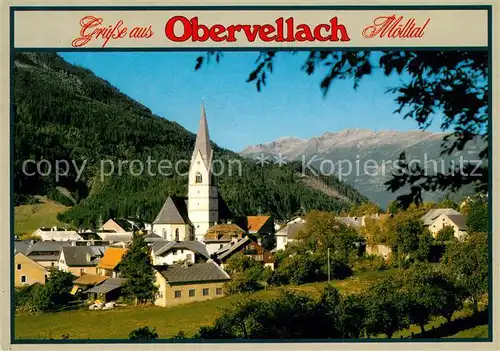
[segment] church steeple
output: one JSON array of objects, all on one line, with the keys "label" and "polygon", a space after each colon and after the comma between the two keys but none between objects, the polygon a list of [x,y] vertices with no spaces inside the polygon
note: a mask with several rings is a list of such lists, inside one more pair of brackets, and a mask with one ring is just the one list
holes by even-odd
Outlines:
[{"label": "church steeple", "polygon": [[188,190],[188,216],[193,228],[194,233],[196,240],[203,240],[206,231],[211,227],[219,220],[218,207],[218,193],[217,188],[213,180],[211,171],[212,153],[204,104],[202,101],[201,110],[201,116],[194,149],[189,171]]},{"label": "church steeple", "polygon": [[205,109],[203,101],[201,107],[201,116],[194,149],[192,159],[194,160],[198,151],[199,151],[207,167],[210,166],[211,160],[211,156],[212,151],[210,145],[210,139],[209,135]]}]

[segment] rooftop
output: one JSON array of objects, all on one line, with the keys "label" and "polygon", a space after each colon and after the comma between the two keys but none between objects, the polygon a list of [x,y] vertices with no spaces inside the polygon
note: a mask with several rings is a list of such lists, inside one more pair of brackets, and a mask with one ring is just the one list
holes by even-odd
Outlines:
[{"label": "rooftop", "polygon": [[127,250],[126,248],[108,247],[105,252],[103,257],[99,260],[98,268],[108,269],[112,270],[116,268],[116,266],[120,263],[123,256],[126,252]]},{"label": "rooftop", "polygon": [[190,283],[214,281],[225,281],[230,280],[230,276],[215,263],[212,260],[205,263],[199,263],[191,265],[156,266],[155,269],[170,283]]},{"label": "rooftop", "polygon": [[180,242],[172,241],[159,241],[155,242],[151,245],[153,253],[158,256],[163,255],[174,249],[186,249],[192,251],[201,255],[209,259],[209,254],[207,250],[205,245],[201,242],[194,240],[192,241],[178,241]]},{"label": "rooftop", "polygon": [[442,214],[451,215],[462,215],[457,211],[456,210],[449,208],[441,208],[437,209],[432,209],[427,212],[421,219],[424,223],[426,225],[430,225],[436,218]]},{"label": "rooftop", "polygon": [[105,251],[105,247],[101,246],[71,246],[67,247],[62,247],[62,254],[64,254],[65,264],[68,266],[96,266],[103,255]]},{"label": "rooftop", "polygon": [[189,224],[190,222],[187,213],[187,199],[185,198],[175,197],[169,196],[166,200],[156,218],[152,224]]}]

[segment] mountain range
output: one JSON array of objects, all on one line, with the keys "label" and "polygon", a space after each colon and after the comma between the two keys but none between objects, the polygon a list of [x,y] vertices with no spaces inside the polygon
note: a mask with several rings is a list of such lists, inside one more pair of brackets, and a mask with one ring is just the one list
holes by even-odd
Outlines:
[{"label": "mountain range", "polygon": [[[395,193],[388,192],[384,183],[392,177],[392,173],[397,170],[399,155],[404,152],[407,160],[412,160],[422,166],[427,165],[429,173],[446,171],[448,165],[461,159],[468,160],[479,159],[477,155],[484,145],[480,139],[466,145],[465,149],[450,155],[441,156],[441,146],[446,133],[436,133],[425,131],[395,131],[391,130],[379,131],[364,129],[348,129],[337,132],[326,132],[320,136],[304,139],[293,137],[283,137],[271,142],[249,146],[239,153],[247,158],[256,159],[268,158],[289,161],[300,161],[304,168],[310,166],[322,174],[334,174],[342,180],[351,185],[361,193],[380,206],[384,208],[399,195],[409,191],[404,188]],[[423,200],[432,201],[438,201],[448,194],[440,192],[425,192]],[[459,193],[450,195],[458,199],[469,193],[470,189],[465,188]]]}]

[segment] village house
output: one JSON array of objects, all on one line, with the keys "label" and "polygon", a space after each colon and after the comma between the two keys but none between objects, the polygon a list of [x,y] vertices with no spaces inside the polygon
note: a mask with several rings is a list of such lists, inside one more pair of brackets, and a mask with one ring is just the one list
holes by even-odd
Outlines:
[{"label": "village house", "polygon": [[138,231],[142,229],[141,225],[130,220],[124,219],[110,219],[104,223],[99,229],[101,231],[106,231],[118,233],[126,233],[131,232]]},{"label": "village house", "polygon": [[125,247],[128,243],[132,241],[133,237],[133,233],[124,233],[98,232],[99,236],[100,236],[102,241],[108,242],[107,246],[120,247]]},{"label": "village house", "polygon": [[449,208],[442,208],[440,209],[432,209],[427,212],[421,219],[425,225],[433,235],[435,238],[437,234],[443,227],[448,226],[452,227],[454,230],[454,236],[458,239],[463,239],[467,233],[466,222],[466,217],[459,212],[453,209]]},{"label": "village house", "polygon": [[59,270],[69,272],[78,277],[87,274],[97,274],[97,266],[105,251],[105,247],[93,246],[71,246],[69,247],[63,247],[60,254],[59,261]]},{"label": "village house", "polygon": [[[336,220],[354,229],[360,234],[361,229],[367,225],[367,220],[378,221],[385,221],[391,217],[391,214],[377,214],[366,215],[359,217],[350,216],[346,217],[337,217]],[[363,242],[356,243],[361,252],[364,252],[369,255],[377,255],[382,256],[385,260],[389,259],[390,255],[392,251],[390,247],[384,244],[375,244],[375,245],[367,243],[366,237]]]},{"label": "village house", "polygon": [[450,208],[439,208],[437,209],[433,209],[429,210],[423,217],[422,215],[421,219],[426,227],[432,225],[435,220],[438,217],[443,214],[450,215],[460,215],[460,212]]},{"label": "village house", "polygon": [[84,274],[74,280],[73,285],[74,283],[73,289],[72,289],[70,294],[75,295],[93,287],[103,282],[109,278],[110,277],[92,274]]},{"label": "village house", "polygon": [[288,244],[294,241],[297,233],[304,230],[306,228],[305,221],[301,218],[297,218],[289,222],[281,229],[275,234],[276,240],[276,246],[275,251],[284,250]]},{"label": "village house", "polygon": [[366,254],[371,255],[377,255],[381,256],[385,259],[383,260],[388,260],[392,251],[392,249],[387,245],[382,244],[379,244],[375,245],[366,245]]},{"label": "village house", "polygon": [[37,241],[32,244],[26,253],[26,256],[35,261],[41,265],[47,268],[58,268],[59,258],[62,247],[70,246],[74,246],[76,242],[62,241]]},{"label": "village house", "polygon": [[221,223],[215,225],[208,230],[204,237],[203,241],[205,244],[207,250],[210,256],[221,249],[226,245],[232,242],[235,242],[240,239],[245,235],[245,231],[237,225],[232,223]]},{"label": "village house", "polygon": [[182,241],[178,242],[174,241],[156,241],[151,246],[151,254],[153,265],[157,266],[164,265],[170,265],[183,262],[196,263],[205,261],[210,257],[204,244],[198,241]]},{"label": "village house", "polygon": [[210,260],[204,263],[198,263],[191,265],[186,264],[182,265],[164,266],[159,266],[155,267],[156,273],[156,283],[159,288],[155,304],[163,307],[216,298],[224,296],[223,285],[230,280],[230,276],[220,267],[214,262]]},{"label": "village house", "polygon": [[225,266],[228,259],[237,253],[242,253],[246,256],[251,258],[261,263],[265,266],[274,269],[274,257],[271,252],[263,248],[262,245],[255,241],[251,237],[247,236],[241,239],[240,239],[234,243],[225,246],[221,249],[215,253],[216,257],[216,261],[223,267]]},{"label": "village house", "polygon": [[19,252],[25,254],[23,255],[27,255],[29,248],[36,242],[33,240],[15,240],[14,243],[14,254],[18,253]]},{"label": "village house", "polygon": [[275,233],[274,226],[274,222],[271,216],[267,216],[260,215],[256,216],[246,216],[246,229],[247,233],[253,236],[262,236],[271,235]]},{"label": "village house", "polygon": [[47,276],[47,269],[43,266],[30,258],[21,252],[17,252],[14,257],[14,286],[19,287],[27,285],[31,285],[36,283],[45,284]]},{"label": "village house", "polygon": [[123,255],[127,252],[127,248],[108,247],[104,253],[103,257],[100,260],[97,266],[97,274],[110,277],[116,278],[120,276],[119,265],[122,259]]},{"label": "village house", "polygon": [[90,300],[98,300],[102,302],[107,302],[114,301],[118,300],[121,295],[122,289],[125,282],[125,279],[113,277],[108,277],[107,279],[100,283],[94,286],[89,289],[82,291],[83,294],[87,294]]},{"label": "village house", "polygon": [[454,231],[454,236],[460,240],[464,239],[467,234],[466,216],[459,214],[452,214],[442,213],[437,217],[436,217],[428,227],[434,238],[436,238],[438,232],[446,226],[452,227]]},{"label": "village house", "polygon": [[53,227],[51,228],[40,228],[33,232],[32,236],[38,237],[44,241],[73,241],[84,240],[76,231],[68,230],[61,228]]}]

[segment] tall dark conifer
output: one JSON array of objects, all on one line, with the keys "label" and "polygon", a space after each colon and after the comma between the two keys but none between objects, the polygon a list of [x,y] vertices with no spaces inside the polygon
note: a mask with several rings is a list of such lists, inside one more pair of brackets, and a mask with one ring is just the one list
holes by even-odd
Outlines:
[{"label": "tall dark conifer", "polygon": [[120,270],[123,276],[126,280],[123,290],[126,295],[135,299],[137,303],[141,304],[149,302],[154,302],[155,296],[158,291],[158,288],[155,284],[155,273],[149,253],[149,249],[142,235],[134,232],[132,241],[129,245],[126,253],[123,257],[120,266]]}]

